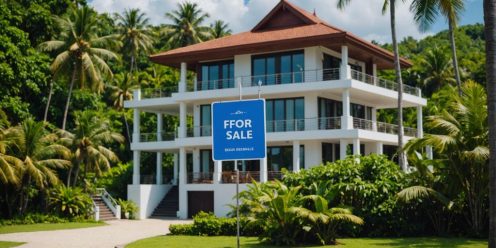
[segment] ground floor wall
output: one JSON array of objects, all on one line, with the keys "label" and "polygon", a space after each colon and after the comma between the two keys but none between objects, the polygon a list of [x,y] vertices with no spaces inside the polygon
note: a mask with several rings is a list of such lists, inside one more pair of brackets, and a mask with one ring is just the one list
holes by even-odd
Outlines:
[{"label": "ground floor wall", "polygon": [[137,204],[139,208],[138,217],[140,219],[145,219],[151,216],[153,212],[163,198],[172,187],[172,185],[155,185],[149,184],[147,185],[128,185],[128,200],[130,200]]}]

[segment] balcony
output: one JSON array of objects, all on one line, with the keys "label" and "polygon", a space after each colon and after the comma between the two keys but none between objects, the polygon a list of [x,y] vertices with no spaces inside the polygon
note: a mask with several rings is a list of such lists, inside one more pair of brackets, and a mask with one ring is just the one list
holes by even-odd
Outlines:
[{"label": "balcony", "polygon": [[[239,171],[239,183],[245,184],[247,183],[251,183],[253,180],[259,182],[260,180],[260,172],[258,171]],[[223,171],[222,174],[221,179],[221,183],[226,184],[232,184],[236,183],[237,179],[237,175],[235,171]]]},{"label": "balcony", "polygon": [[213,182],[213,173],[211,172],[188,172],[187,175],[187,183],[190,184],[212,184]]},{"label": "balcony", "polygon": [[[306,83],[327,81],[340,80],[340,68],[332,68],[330,69],[308,70],[296,72],[273,74],[250,76],[242,76],[234,78],[229,78],[216,80],[193,82],[188,82],[187,92],[214,90],[236,88],[240,82],[243,87],[258,87],[258,83],[261,82],[261,86],[282,85],[301,83]],[[395,91],[399,88],[396,82],[380,78],[351,69],[351,78],[358,81],[379,87]],[[169,97],[174,93],[178,92],[177,86],[160,89],[145,89],[141,98],[152,98]],[[409,94],[421,97],[421,90],[418,88],[403,84],[403,92]]]},{"label": "balcony", "polygon": [[160,135],[156,133],[141,133],[140,136],[140,142],[148,142],[167,141],[174,141],[177,137],[177,132],[175,131],[171,131],[169,132],[162,132]]}]

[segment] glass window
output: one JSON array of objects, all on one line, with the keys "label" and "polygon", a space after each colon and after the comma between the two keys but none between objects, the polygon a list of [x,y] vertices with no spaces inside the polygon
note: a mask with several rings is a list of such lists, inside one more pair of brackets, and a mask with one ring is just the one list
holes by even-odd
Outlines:
[{"label": "glass window", "polygon": [[217,66],[210,66],[209,69],[208,89],[217,89],[218,87],[217,83],[219,79],[219,67]]},{"label": "glass window", "polygon": [[291,83],[292,81],[292,77],[291,60],[291,56],[289,55],[285,55],[281,56],[281,69],[280,71],[281,75],[281,79],[280,79],[282,84]]},{"label": "glass window", "polygon": [[267,75],[265,80],[267,85],[271,85],[276,84],[276,69],[275,58],[273,57],[268,57],[266,60],[266,67],[267,65],[266,71],[266,75]]},{"label": "glass window", "polygon": [[298,82],[303,82],[304,60],[304,56],[303,51],[298,51],[294,52],[289,52],[265,55],[258,55],[252,58],[252,63],[253,85],[257,85],[260,79],[264,85],[282,84]]},{"label": "glass window", "polygon": [[292,64],[293,68],[292,69],[295,75],[294,76],[294,82],[299,83],[303,82],[304,64],[304,55],[301,53],[297,54],[293,54],[292,57]]},{"label": "glass window", "polygon": [[200,169],[202,173],[204,173],[213,172],[214,162],[213,164],[212,155],[212,150],[200,150]]},{"label": "glass window", "polygon": [[230,88],[234,87],[234,61],[222,61],[218,62],[212,62],[201,65],[201,75],[199,75],[198,80],[200,80],[197,87],[198,90],[216,89],[225,88]]},{"label": "glass window", "polygon": [[274,120],[276,121],[275,124],[275,131],[284,131],[285,109],[284,111],[284,100],[276,100],[274,104]]},{"label": "glass window", "polygon": [[295,119],[296,121],[295,114],[295,108],[294,104],[295,100],[293,99],[287,99],[286,102],[285,111],[286,109],[286,131],[294,131],[295,129]]},{"label": "glass window", "polygon": [[273,101],[268,100],[267,102],[266,100],[266,124],[267,132],[273,132],[274,128],[273,115]]},{"label": "glass window", "polygon": [[253,60],[253,67],[254,85],[257,85],[259,81],[262,81],[262,83],[265,83],[265,79],[264,75],[266,74],[265,58],[259,58]]},{"label": "glass window", "polygon": [[266,112],[267,128],[267,132],[280,131],[285,131],[304,130],[304,98],[290,98],[286,99],[282,99],[266,100]]}]

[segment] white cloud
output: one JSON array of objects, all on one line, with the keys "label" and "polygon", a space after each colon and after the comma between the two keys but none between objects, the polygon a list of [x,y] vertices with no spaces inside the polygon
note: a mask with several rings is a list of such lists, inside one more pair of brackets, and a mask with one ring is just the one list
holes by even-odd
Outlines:
[{"label": "white cloud", "polygon": [[[389,13],[382,15],[381,11],[383,0],[355,0],[343,10],[338,10],[336,6],[337,0],[289,0],[294,4],[311,12],[315,9],[318,16],[330,24],[353,33],[368,40],[374,40],[382,42],[391,42],[390,31]],[[235,33],[249,30],[279,2],[279,0],[251,0],[245,5],[243,0],[189,0],[197,3],[206,12],[210,14],[210,21],[220,19],[226,21]],[[164,17],[164,13],[176,9],[178,3],[183,2],[183,0],[94,0],[89,3],[99,12],[121,12],[125,9],[130,8],[139,8],[147,14],[153,24],[166,23],[170,22]],[[409,36],[420,38],[426,35],[419,32],[408,9],[410,0],[405,3],[397,2],[401,4],[397,8],[397,32],[400,39]]]}]

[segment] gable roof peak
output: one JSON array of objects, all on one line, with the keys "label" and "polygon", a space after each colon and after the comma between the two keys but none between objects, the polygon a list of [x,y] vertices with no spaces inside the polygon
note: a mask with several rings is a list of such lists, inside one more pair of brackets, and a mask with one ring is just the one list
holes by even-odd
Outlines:
[{"label": "gable roof peak", "polygon": [[324,22],[317,17],[314,10],[314,14],[308,12],[292,4],[286,0],[281,0],[251,31],[254,32],[273,29],[278,29],[295,27],[300,26],[322,23]]}]

